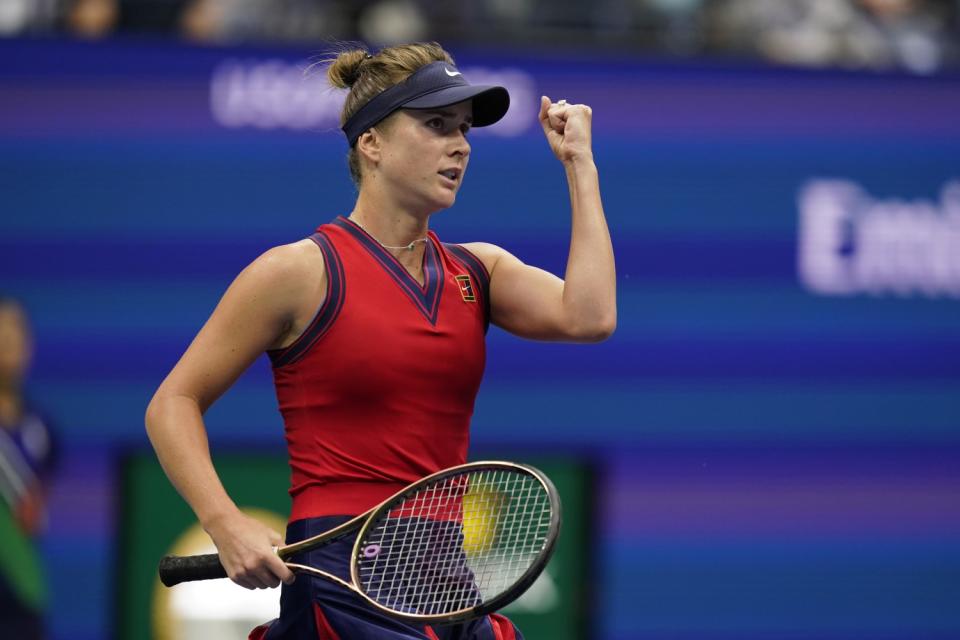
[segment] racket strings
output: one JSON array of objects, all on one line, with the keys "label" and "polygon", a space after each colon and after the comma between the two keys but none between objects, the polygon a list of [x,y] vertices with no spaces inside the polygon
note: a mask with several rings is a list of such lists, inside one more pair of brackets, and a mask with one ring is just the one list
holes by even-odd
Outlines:
[{"label": "racket strings", "polygon": [[421,488],[387,511],[379,522],[369,528],[359,548],[358,585],[373,600],[394,609],[420,615],[441,615],[464,610],[489,601],[505,592],[530,568],[546,545],[551,523],[551,503],[546,489],[537,478],[521,470],[498,469],[474,471],[449,477]]}]

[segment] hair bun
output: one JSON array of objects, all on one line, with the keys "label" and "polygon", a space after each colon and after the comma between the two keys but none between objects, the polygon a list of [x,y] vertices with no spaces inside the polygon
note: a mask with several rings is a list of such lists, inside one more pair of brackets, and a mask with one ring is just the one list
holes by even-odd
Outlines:
[{"label": "hair bun", "polygon": [[356,83],[360,76],[363,63],[372,57],[368,52],[360,49],[340,53],[333,61],[329,67],[327,73],[330,83],[337,88],[345,89],[349,89]]}]

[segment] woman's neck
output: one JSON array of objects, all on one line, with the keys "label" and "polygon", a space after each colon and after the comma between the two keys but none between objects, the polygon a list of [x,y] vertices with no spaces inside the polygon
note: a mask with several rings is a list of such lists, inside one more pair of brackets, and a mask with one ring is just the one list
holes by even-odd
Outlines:
[{"label": "woman's neck", "polygon": [[389,248],[406,248],[427,238],[429,213],[418,213],[407,210],[398,203],[383,197],[371,190],[363,189],[360,193],[354,208],[349,217],[380,243]]}]

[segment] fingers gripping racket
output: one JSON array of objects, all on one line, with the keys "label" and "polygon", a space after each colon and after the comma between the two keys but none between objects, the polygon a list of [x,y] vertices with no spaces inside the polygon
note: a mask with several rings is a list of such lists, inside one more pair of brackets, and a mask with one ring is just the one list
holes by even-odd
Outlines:
[{"label": "fingers gripping racket", "polygon": [[[426,623],[452,622],[483,616],[515,600],[534,582],[549,560],[558,537],[561,520],[560,498],[550,479],[533,467],[507,462],[491,461],[470,463],[444,470],[419,480],[367,512],[317,536],[279,548],[277,552],[291,570],[330,579],[360,594],[378,609],[402,619]],[[352,551],[350,583],[314,567],[287,561],[293,556],[349,535],[358,531]],[[181,582],[228,577],[216,554],[182,557],[166,556],[159,564],[161,582],[168,587]]]}]

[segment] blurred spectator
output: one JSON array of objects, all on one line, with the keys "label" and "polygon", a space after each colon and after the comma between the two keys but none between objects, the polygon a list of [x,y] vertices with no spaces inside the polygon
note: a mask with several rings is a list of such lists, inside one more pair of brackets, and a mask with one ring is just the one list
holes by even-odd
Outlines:
[{"label": "blurred spectator", "polygon": [[[863,24],[864,34],[852,33],[852,45],[861,39],[866,41],[868,34],[886,42],[889,53],[888,57],[911,71],[925,73],[936,71],[942,64],[951,44],[956,44],[957,33],[951,33],[951,9],[944,1],[928,0],[859,0],[859,4],[867,17]],[[860,62],[866,66],[870,64],[870,60],[861,58]]]},{"label": "blurred spectator", "polygon": [[713,6],[714,44],[720,50],[755,51],[774,61],[807,65],[878,69],[900,67],[919,73],[935,72],[951,52],[952,41],[956,36],[950,21],[957,8],[941,0],[859,0],[844,2],[833,0],[726,0]]},{"label": "blurred spectator", "polygon": [[448,0],[440,4],[423,0],[0,0],[0,35],[43,33],[63,24],[72,33],[85,38],[101,37],[112,32],[174,34],[202,43],[293,42],[321,45],[333,41],[362,39],[375,46],[426,39],[485,45],[516,45],[610,47],[676,55],[727,54],[761,57],[781,64],[883,69],[899,68],[922,74],[960,65],[960,0],[591,0]]},{"label": "blurred spectator", "polygon": [[334,5],[320,0],[190,0],[182,2],[175,20],[180,31],[187,39],[217,43],[230,43],[248,41],[285,41],[290,42],[319,41],[343,31],[344,25]]},{"label": "blurred spectator", "polygon": [[674,52],[692,52],[700,48],[699,35],[703,28],[702,20],[703,0],[648,0],[648,3],[659,19],[657,24],[658,40],[668,50]]},{"label": "blurred spectator", "polygon": [[0,37],[14,35],[21,33],[43,32],[53,28],[60,13],[60,0],[0,0]]},{"label": "blurred spectator", "polygon": [[357,25],[359,34],[364,40],[386,44],[395,44],[428,39],[429,28],[422,10],[418,4],[412,0],[382,0],[373,4],[361,15]]},{"label": "blurred spectator", "polygon": [[283,41],[320,42],[336,39],[360,39],[382,45],[421,40],[429,37],[427,17],[419,4],[412,0],[336,1],[322,2],[318,0],[192,0],[184,4],[180,18],[180,31],[189,39],[208,42],[269,41]]},{"label": "blurred spectator", "polygon": [[0,2],[0,34],[13,34],[23,31],[33,18],[32,13],[32,5],[29,0],[5,0]]},{"label": "blurred spectator", "polygon": [[70,32],[83,38],[92,39],[101,38],[111,33],[117,25],[119,10],[117,0],[76,0],[71,4],[66,17],[67,26]]},{"label": "blurred spectator", "polygon": [[30,640],[43,637],[43,612],[45,605],[45,583],[39,557],[33,543],[34,537],[44,528],[46,521],[45,501],[47,486],[54,459],[54,441],[47,422],[25,397],[23,385],[32,354],[32,341],[27,317],[21,305],[12,299],[0,297],[0,624],[3,630],[3,637]]}]

